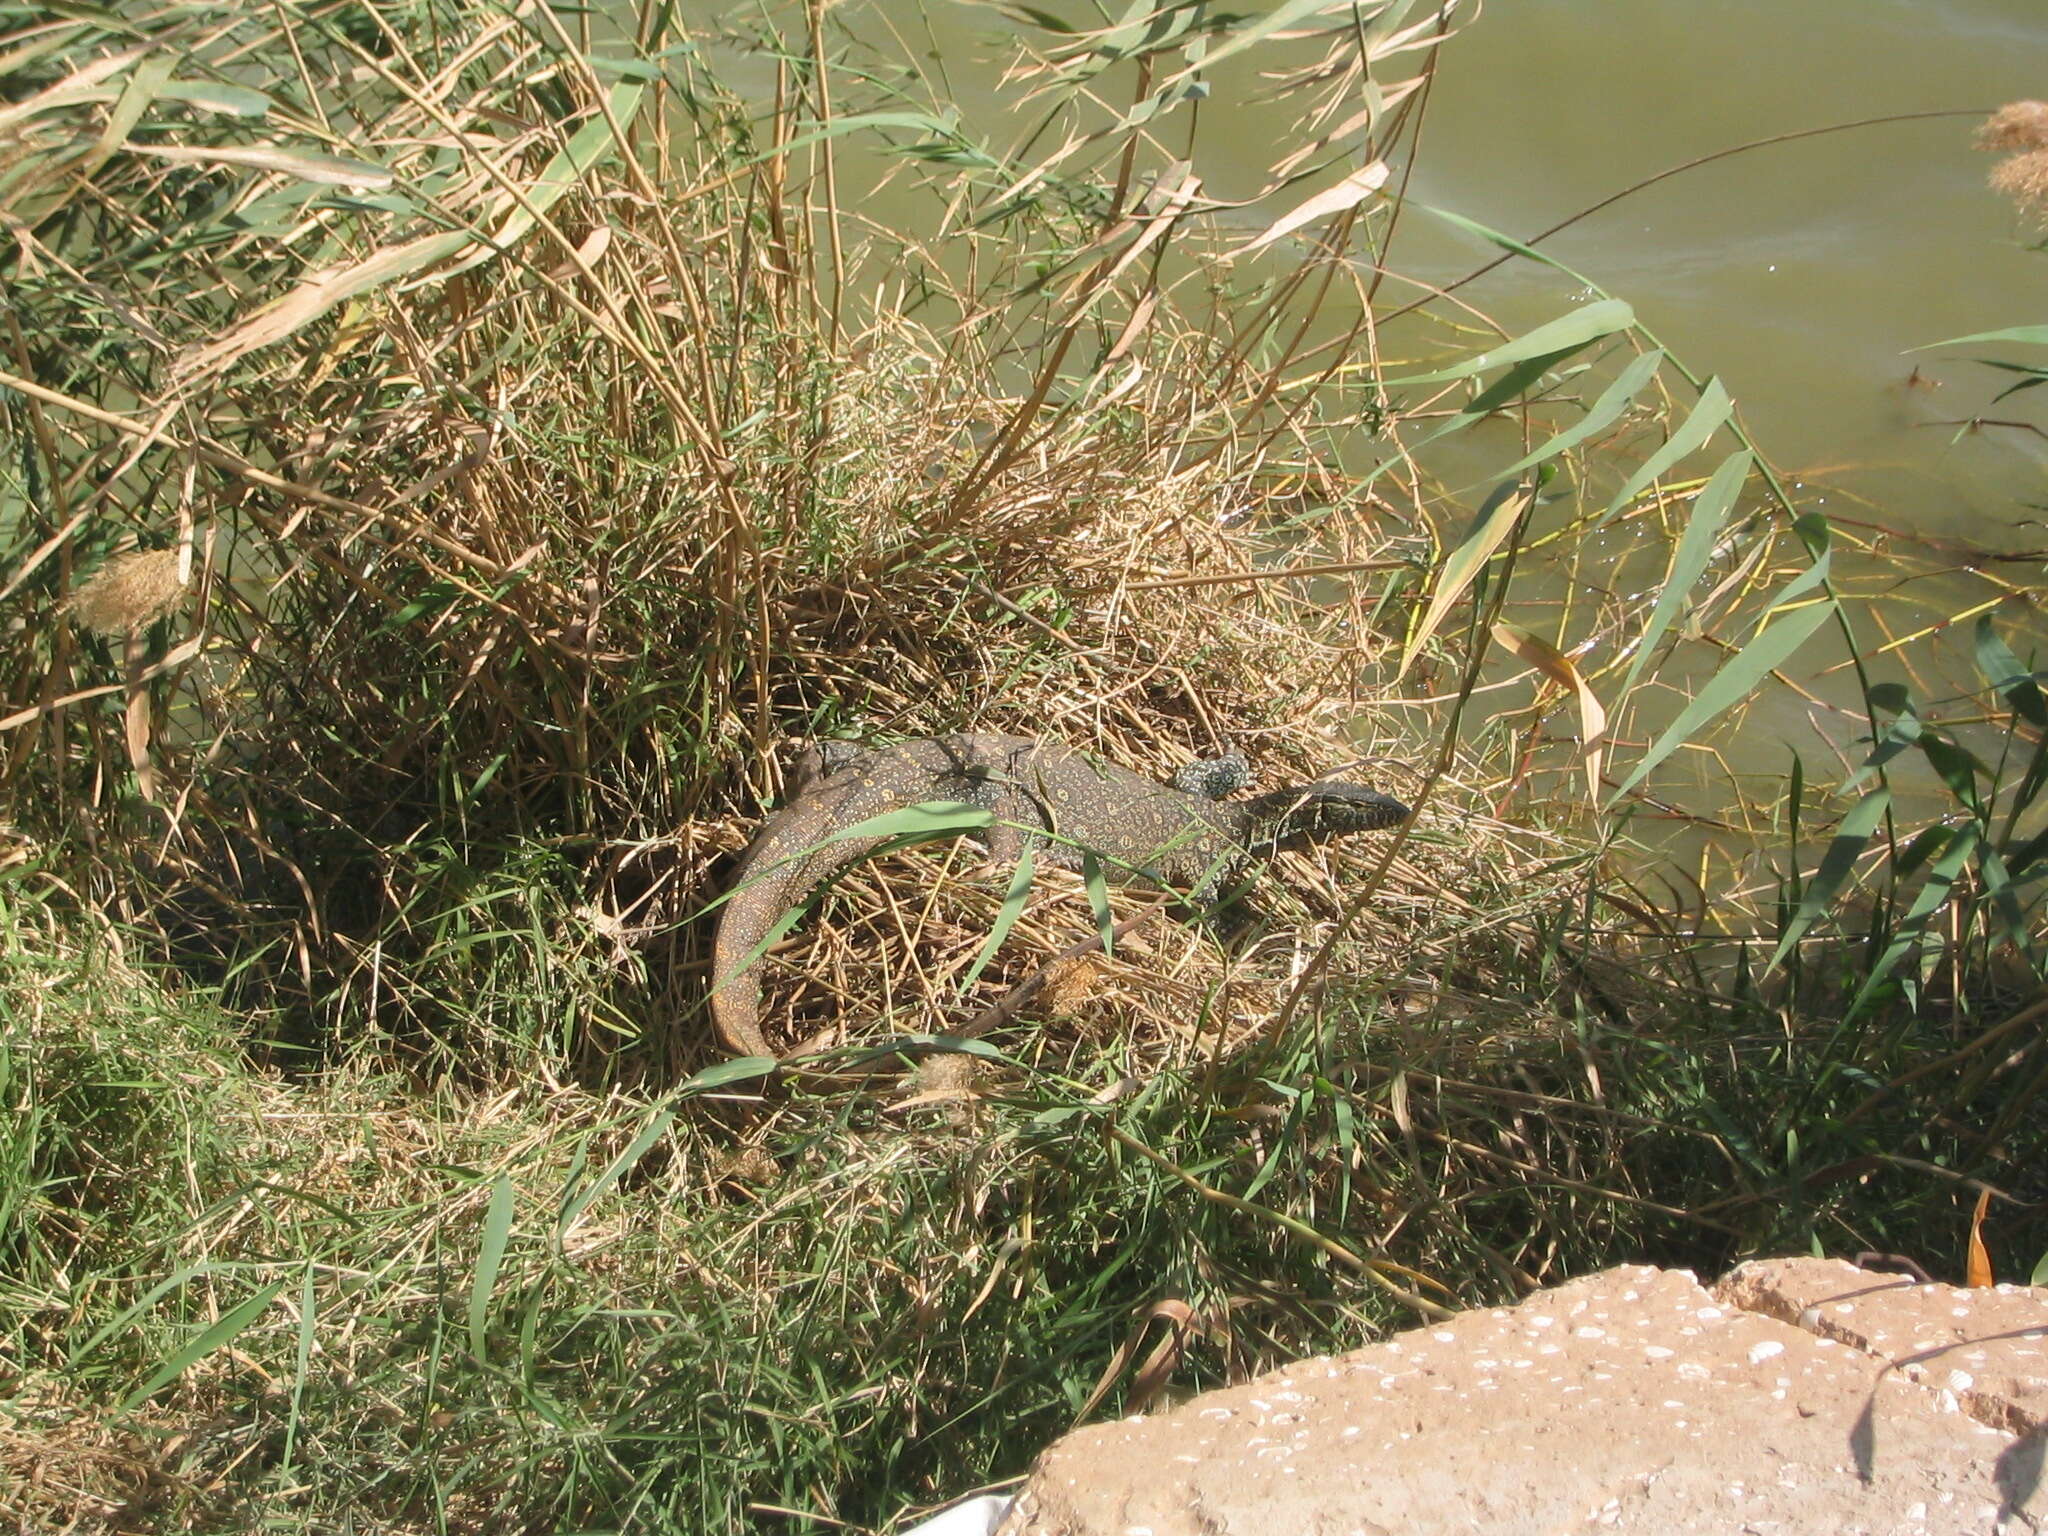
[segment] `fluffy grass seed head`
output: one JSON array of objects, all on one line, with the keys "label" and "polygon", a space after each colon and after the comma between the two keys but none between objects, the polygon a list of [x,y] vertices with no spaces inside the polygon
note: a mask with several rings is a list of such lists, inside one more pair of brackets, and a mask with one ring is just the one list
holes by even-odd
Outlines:
[{"label": "fluffy grass seed head", "polygon": [[2021,100],[2004,104],[1980,126],[1974,141],[1976,148],[1994,152],[2048,149],[2048,101]]},{"label": "fluffy grass seed head", "polygon": [[75,622],[104,637],[117,638],[144,627],[176,608],[185,586],[180,571],[180,551],[175,549],[134,551],[112,557],[72,595],[68,606]]},{"label": "fluffy grass seed head", "polygon": [[2009,157],[1994,167],[1988,179],[1992,189],[2011,200],[2020,214],[2038,225],[2048,225],[2048,147]]}]

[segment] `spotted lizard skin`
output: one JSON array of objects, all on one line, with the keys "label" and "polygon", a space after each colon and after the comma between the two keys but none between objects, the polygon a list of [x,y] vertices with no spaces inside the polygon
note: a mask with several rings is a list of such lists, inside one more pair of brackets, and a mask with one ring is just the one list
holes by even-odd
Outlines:
[{"label": "spotted lizard skin", "polygon": [[826,840],[872,817],[929,801],[961,803],[991,812],[994,824],[971,834],[998,862],[1014,863],[1028,844],[1038,862],[1078,869],[1089,850],[1111,882],[1167,885],[1205,898],[1232,887],[1272,854],[1352,833],[1395,826],[1409,814],[1401,802],[1351,783],[1326,779],[1237,802],[1220,798],[1245,783],[1246,767],[1236,756],[1190,765],[1168,786],[1054,743],[1007,735],[961,734],[903,743],[845,758],[809,753],[794,798],[768,819],[741,862],[715,936],[711,1004],[714,1027],[727,1048],[740,1055],[774,1057],[760,1023],[760,985],[753,962],[780,920],[822,881],[892,839],[881,835]]}]

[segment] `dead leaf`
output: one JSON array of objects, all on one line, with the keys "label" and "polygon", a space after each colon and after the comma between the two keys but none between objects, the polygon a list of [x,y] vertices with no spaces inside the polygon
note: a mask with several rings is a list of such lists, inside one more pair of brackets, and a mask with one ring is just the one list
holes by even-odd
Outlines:
[{"label": "dead leaf", "polygon": [[1550,680],[1576,693],[1581,724],[1581,752],[1587,778],[1589,797],[1598,802],[1607,719],[1604,708],[1571,660],[1548,642],[1514,624],[1502,621],[1491,626],[1495,642],[1544,674]]},{"label": "dead leaf", "polygon": [[394,178],[389,169],[362,161],[297,153],[268,146],[189,146],[132,142],[127,146],[133,152],[172,162],[239,166],[280,172],[317,184],[345,186],[361,190],[378,190],[390,186]]},{"label": "dead leaf", "polygon": [[140,629],[130,629],[124,644],[124,659],[128,676],[124,721],[127,752],[135,776],[138,791],[145,801],[155,801],[154,770],[149,750],[150,732],[150,697],[144,676],[146,645]]},{"label": "dead leaf", "polygon": [[1991,1196],[1989,1190],[1982,1190],[1972,1217],[1968,1241],[1966,1283],[1969,1288],[1991,1288],[1995,1283],[1992,1265],[1982,1237],[1982,1227]]},{"label": "dead leaf", "polygon": [[187,351],[176,363],[177,376],[184,381],[221,369],[248,353],[292,335],[347,300],[408,275],[464,249],[473,239],[465,232],[443,232],[385,248],[360,260],[310,275],[282,297],[260,309],[216,339]]},{"label": "dead leaf", "polygon": [[1183,1301],[1167,1298],[1148,1307],[1112,1358],[1076,1416],[1075,1423],[1084,1420],[1097,1408],[1131,1363],[1155,1319],[1168,1323],[1168,1333],[1150,1352],[1136,1374],[1126,1406],[1130,1412],[1142,1412],[1156,1399],[1183,1357],[1188,1337],[1205,1326],[1202,1317]]},{"label": "dead leaf", "polygon": [[1335,185],[1311,197],[1278,219],[1265,230],[1231,254],[1235,256],[1249,255],[1283,238],[1302,226],[1326,215],[1349,209],[1385,187],[1391,173],[1389,165],[1381,159],[1351,174]]}]

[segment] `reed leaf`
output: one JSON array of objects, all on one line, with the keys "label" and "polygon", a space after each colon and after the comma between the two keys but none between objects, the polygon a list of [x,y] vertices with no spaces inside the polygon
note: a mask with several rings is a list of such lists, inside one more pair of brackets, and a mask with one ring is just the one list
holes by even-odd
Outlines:
[{"label": "reed leaf", "polygon": [[488,1361],[488,1325],[491,1302],[506,1252],[515,1210],[515,1191],[508,1177],[501,1174],[493,1181],[490,1199],[482,1229],[476,1269],[469,1290],[466,1317],[471,1354],[479,1361]]},{"label": "reed leaf", "polygon": [[1657,479],[1705,444],[1732,416],[1734,406],[1732,398],[1718,379],[1710,379],[1693,408],[1660,448],[1636,470],[1610,500],[1600,521],[1604,523],[1614,517]]},{"label": "reed leaf", "polygon": [[1621,697],[1628,698],[1669,629],[1690,600],[1691,593],[1710,562],[1722,528],[1753,464],[1747,450],[1738,450],[1724,459],[1693,499],[1687,521],[1655,603],[1635,645],[1635,652],[1621,689]]},{"label": "reed leaf", "polygon": [[1661,367],[1664,357],[1662,349],[1651,349],[1635,357],[1577,422],[1554,435],[1528,454],[1498,473],[1504,477],[1516,475],[1576,447],[1610,426],[1622,416]]},{"label": "reed leaf", "polygon": [[1447,368],[1383,380],[1385,387],[1455,381],[1508,364],[1543,356],[1565,354],[1634,325],[1634,310],[1623,300],[1609,299],[1598,301],[1539,326],[1521,336]]},{"label": "reed leaf", "polygon": [[1775,970],[1822,915],[1834,907],[1892,802],[1889,790],[1879,789],[1859,800],[1841,822],[1811,880],[1805,886],[1797,908],[1765,966],[1766,971]]},{"label": "reed leaf", "polygon": [[271,1282],[223,1314],[165,1361],[123,1400],[123,1409],[132,1409],[181,1376],[194,1365],[233,1343],[266,1312],[293,1277],[285,1276]]},{"label": "reed leaf", "polygon": [[1426,610],[1405,644],[1397,676],[1404,675],[1417,652],[1431,637],[1527,513],[1534,500],[1535,486],[1512,483],[1497,488],[1473,519],[1463,538],[1447,557],[1437,579]]},{"label": "reed leaf", "polygon": [[1833,600],[1824,598],[1781,612],[1773,604],[1773,616],[1756,635],[1715,673],[1645,753],[1607,802],[1610,808],[1633,789],[1670,754],[1692,741],[1708,723],[1749,698],[1770,673],[1790,659],[1821,625],[1833,617]]}]

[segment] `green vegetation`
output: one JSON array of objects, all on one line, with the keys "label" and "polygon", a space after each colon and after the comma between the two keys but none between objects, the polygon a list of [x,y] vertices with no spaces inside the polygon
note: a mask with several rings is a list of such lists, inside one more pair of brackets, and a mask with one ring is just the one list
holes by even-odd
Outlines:
[{"label": "green vegetation", "polygon": [[[2024,1279],[2048,1250],[2048,1050],[2041,1026],[2044,713],[2036,662],[2001,621],[1976,624],[1982,696],[1941,712],[1863,659],[1826,520],[1789,500],[1716,382],[1692,376],[1606,294],[1522,335],[1381,275],[1444,18],[1401,1],[1229,17],[1179,7],[1086,33],[1029,12],[1017,144],[955,107],[876,17],[807,12],[786,36],[699,37],[654,4],[597,14],[451,0],[1,9],[0,534],[11,637],[0,671],[0,1513],[31,1530],[876,1530],[1024,1461],[1070,1422],[1630,1258],[1719,1267],[1755,1251],[1891,1249],[1955,1278],[1979,1189],[1996,1273]],[[960,727],[1053,734],[1153,770],[1236,741],[1272,782],[1350,763],[1424,809],[1408,836],[1289,866],[1241,943],[1142,918],[1112,954],[1062,962],[1040,1000],[980,1047],[998,1068],[971,1106],[777,1084],[718,1059],[703,1022],[709,903],[778,783],[788,737],[892,738]],[[843,882],[773,981],[782,1037],[958,1028],[1092,931],[1088,893],[1047,880],[1019,910],[954,854],[921,850]],[[1657,856],[1628,841],[1665,765],[1768,696],[1795,651],[1847,645],[1866,722],[1830,786],[1801,769],[1762,813],[1784,866],[1689,905],[1653,889]],[[1304,117],[1242,224],[1198,180],[1206,93],[1268,70]],[[1654,537],[1671,564],[1643,598],[1565,596],[1540,625],[1509,599],[1536,561],[1616,525]],[[1428,444],[1513,430],[1476,513],[1436,479]],[[1920,762],[1945,803],[1894,782]]]}]

